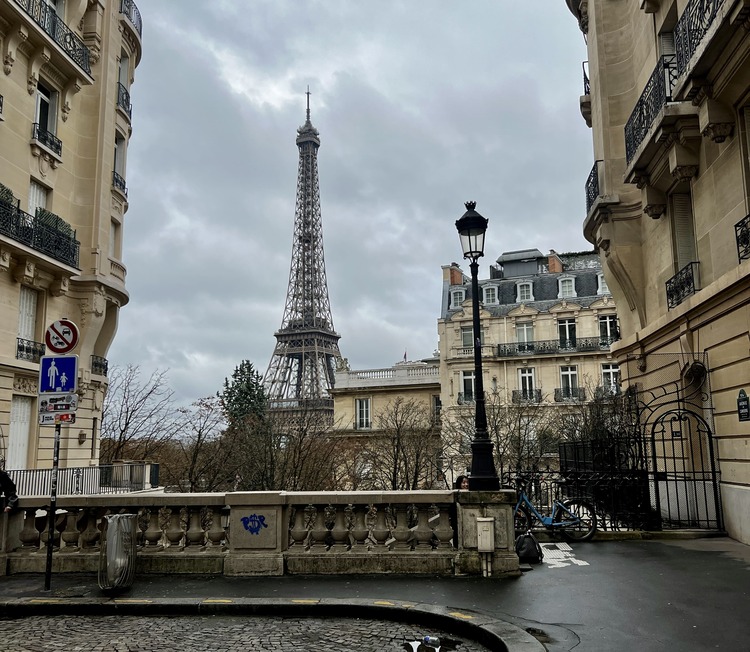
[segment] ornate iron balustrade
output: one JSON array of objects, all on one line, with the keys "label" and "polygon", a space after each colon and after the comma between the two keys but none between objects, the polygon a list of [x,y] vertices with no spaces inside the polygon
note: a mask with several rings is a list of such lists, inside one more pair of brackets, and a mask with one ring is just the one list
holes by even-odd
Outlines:
[{"label": "ornate iron balustrade", "polygon": [[127,189],[125,179],[119,174],[115,171],[113,171],[112,179],[112,183],[113,187],[120,191],[123,195],[127,196]]},{"label": "ornate iron balustrade", "polygon": [[107,376],[108,372],[108,360],[102,356],[91,355],[91,369],[92,373],[104,376]]},{"label": "ornate iron balustrade", "polygon": [[90,52],[88,48],[83,42],[64,22],[56,13],[54,9],[43,0],[14,0],[65,52],[83,71],[90,75],[91,71],[90,62]]},{"label": "ornate iron balustrade", "polygon": [[596,160],[594,164],[587,180],[585,189],[586,191],[586,204],[587,214],[600,194],[599,177],[599,166],[600,160]]},{"label": "ornate iron balustrade", "polygon": [[466,392],[467,393],[458,393],[457,402],[460,405],[472,405],[475,403],[474,394]]},{"label": "ornate iron balustrade", "polygon": [[698,273],[698,267],[699,263],[692,261],[666,282],[666,291],[668,308],[671,309],[677,306],[690,296],[700,289]]},{"label": "ornate iron balustrade", "polygon": [[514,404],[529,403],[541,403],[542,399],[542,394],[540,389],[535,389],[531,390],[512,390],[512,401]]},{"label": "ornate iron balustrade", "polygon": [[33,123],[32,138],[46,147],[59,156],[62,156],[62,143],[55,135],[45,129],[38,123]]},{"label": "ornate iron balustrade", "polygon": [[554,398],[555,402],[582,401],[586,401],[586,395],[585,388],[577,387],[569,387],[565,388],[555,388],[554,393]]},{"label": "ornate iron balustrade", "polygon": [[750,215],[748,215],[735,225],[736,241],[737,245],[738,257],[740,262],[745,259],[750,259]]},{"label": "ornate iron balustrade", "polygon": [[37,342],[21,338],[17,338],[17,343],[16,358],[22,360],[27,360],[35,363],[39,362],[41,357],[45,355],[46,349],[44,343]]},{"label": "ornate iron balustrade", "polygon": [[646,136],[659,112],[668,102],[672,101],[672,92],[677,76],[676,55],[663,55],[657,64],[625,126],[626,159],[629,163]]},{"label": "ornate iron balustrade", "polygon": [[691,58],[714,20],[724,0],[690,0],[674,28],[674,34],[677,70],[678,75],[683,74],[687,68]]},{"label": "ornate iron balustrade", "polygon": [[132,105],[130,101],[130,97],[129,92],[126,87],[122,84],[118,82],[117,87],[117,106],[121,108],[127,115],[130,119],[132,116]]},{"label": "ornate iron balustrade", "polygon": [[532,341],[511,343],[498,345],[498,357],[549,355],[561,353],[597,351],[609,349],[612,343],[618,339],[615,335],[606,337],[595,337]]},{"label": "ornate iron balustrade", "polygon": [[2,116],[3,112],[3,107],[4,99],[2,95],[0,95],[0,117]]},{"label": "ornate iron balustrade", "polygon": [[7,201],[0,200],[0,233],[72,267],[78,268],[80,243],[75,239],[75,230],[60,227],[65,224],[59,217],[57,225],[46,220],[41,216],[32,216]]},{"label": "ornate iron balustrade", "polygon": [[139,36],[142,36],[142,20],[141,15],[135,3],[131,0],[121,0],[121,5],[120,12],[128,18],[135,28]]}]

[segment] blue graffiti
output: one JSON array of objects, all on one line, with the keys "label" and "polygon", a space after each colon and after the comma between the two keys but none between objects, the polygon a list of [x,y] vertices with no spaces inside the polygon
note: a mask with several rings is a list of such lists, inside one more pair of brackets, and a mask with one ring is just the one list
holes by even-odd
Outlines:
[{"label": "blue graffiti", "polygon": [[267,528],[268,526],[265,522],[265,516],[261,515],[253,514],[252,515],[243,517],[241,520],[245,529],[255,536],[260,533],[261,528]]}]

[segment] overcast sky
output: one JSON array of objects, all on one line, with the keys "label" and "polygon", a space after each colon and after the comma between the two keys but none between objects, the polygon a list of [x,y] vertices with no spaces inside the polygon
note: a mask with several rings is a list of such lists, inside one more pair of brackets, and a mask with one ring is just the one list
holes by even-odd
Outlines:
[{"label": "overcast sky", "polygon": [[585,43],[564,0],[252,0],[139,0],[143,23],[143,56],[132,87],[133,131],[128,150],[127,173],[130,207],[125,219],[123,253],[131,302],[121,310],[118,334],[108,356],[111,365],[138,364],[144,373],[163,369],[182,403],[215,394],[242,359],[250,360],[263,375],[270,361],[283,314],[291,257],[298,155],[296,129],[305,122],[305,90],[310,86],[312,124],[320,131],[319,170],[325,258],[333,320],[341,352],[355,370],[388,367],[408,356],[412,361],[431,355],[438,345],[437,326],[441,302],[441,266],[456,261],[466,271],[455,226],[467,200],[477,201],[477,211],[489,219],[485,259],[481,259],[480,278],[489,277],[489,266],[502,252],[528,248],[566,252],[592,249],[583,237],[584,185],[593,162],[590,132],[579,113]]}]

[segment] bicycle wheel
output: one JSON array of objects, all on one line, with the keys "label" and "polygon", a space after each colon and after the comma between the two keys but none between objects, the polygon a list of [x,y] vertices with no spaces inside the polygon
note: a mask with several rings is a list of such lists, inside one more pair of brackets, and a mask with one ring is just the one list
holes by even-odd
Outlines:
[{"label": "bicycle wheel", "polygon": [[524,533],[531,529],[532,521],[532,516],[525,505],[521,505],[515,513],[514,516],[514,527],[516,534]]},{"label": "bicycle wheel", "polygon": [[554,520],[555,524],[569,521],[572,523],[563,527],[555,528],[561,530],[563,537],[569,541],[588,541],[593,537],[596,531],[597,521],[596,515],[593,507],[588,502],[576,498],[566,500],[561,503],[563,508],[557,510]]}]

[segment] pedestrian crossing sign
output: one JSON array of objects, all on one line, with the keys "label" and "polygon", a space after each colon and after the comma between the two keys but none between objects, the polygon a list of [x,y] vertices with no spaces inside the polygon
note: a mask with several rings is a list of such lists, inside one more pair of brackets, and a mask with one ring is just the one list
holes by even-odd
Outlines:
[{"label": "pedestrian crossing sign", "polygon": [[39,394],[50,393],[66,393],[75,392],[77,388],[78,366],[78,355],[54,355],[52,356],[44,356],[40,359],[39,390]]}]

